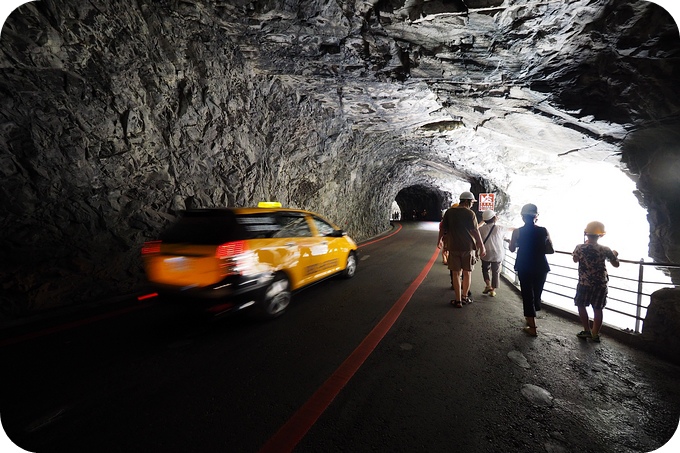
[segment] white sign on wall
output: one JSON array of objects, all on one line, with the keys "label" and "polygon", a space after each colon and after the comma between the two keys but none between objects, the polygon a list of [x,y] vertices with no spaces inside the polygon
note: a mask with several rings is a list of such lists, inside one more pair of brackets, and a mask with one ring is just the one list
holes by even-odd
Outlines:
[{"label": "white sign on wall", "polygon": [[480,193],[479,196],[478,210],[481,212],[487,210],[494,210],[495,206],[495,193]]}]

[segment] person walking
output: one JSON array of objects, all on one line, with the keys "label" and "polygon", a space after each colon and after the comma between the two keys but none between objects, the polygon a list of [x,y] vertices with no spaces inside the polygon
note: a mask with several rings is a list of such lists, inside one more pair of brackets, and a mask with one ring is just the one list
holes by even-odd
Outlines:
[{"label": "person walking", "polygon": [[551,239],[546,228],[535,225],[538,215],[538,210],[536,204],[525,204],[520,211],[525,225],[514,230],[511,237],[509,248],[511,252],[517,251],[515,267],[520,283],[521,294],[523,303],[523,310],[527,326],[522,330],[530,336],[537,336],[537,327],[535,322],[536,312],[541,310],[541,297],[546,279],[550,268],[545,255],[554,252]]},{"label": "person walking", "polygon": [[[438,247],[442,249],[442,261],[444,265],[448,265],[448,257],[449,253],[448,248],[448,243],[445,237],[443,229],[443,215],[442,219],[439,224]],[[473,303],[471,290],[468,290],[467,297],[466,299],[462,299],[469,303]],[[450,278],[451,288],[454,289],[453,277],[453,273],[454,272],[450,271]],[[451,208],[455,208],[459,206],[459,203],[455,203],[451,205]],[[461,271],[461,287],[463,284],[462,282],[463,276]]]},{"label": "person walking", "polygon": [[499,284],[501,264],[505,253],[504,242],[506,235],[511,229],[497,224],[497,219],[495,211],[491,210],[485,210],[482,214],[482,218],[484,222],[479,228],[480,235],[486,248],[486,254],[482,261],[482,276],[485,283],[485,288],[482,294],[487,294],[492,297],[496,297],[496,290]]},{"label": "person walking", "polygon": [[[584,231],[584,244],[578,244],[572,254],[574,262],[578,263],[578,271],[579,279],[574,300],[584,329],[576,335],[580,338],[591,338],[597,342],[601,342],[599,333],[603,322],[603,310],[606,305],[609,278],[606,266],[607,259],[615,267],[619,268],[618,252],[598,243],[598,241],[605,233],[604,223],[596,221],[588,223]],[[588,304],[592,306],[593,312],[593,322],[591,330],[587,309]]]},{"label": "person walking", "polygon": [[443,224],[443,220],[444,212],[438,226],[438,233],[437,246],[441,251],[442,263],[447,266],[448,255],[448,251],[445,236],[444,238]]},{"label": "person walking", "polygon": [[[443,218],[446,212],[446,210],[442,213],[442,218],[439,223],[438,244],[438,248],[441,248],[442,252],[442,261],[444,265],[448,265],[448,253],[449,255],[447,241],[444,234],[443,227]],[[450,208],[458,207],[458,203],[453,203]]]},{"label": "person walking", "polygon": [[442,222],[442,230],[447,242],[448,252],[448,267],[450,271],[452,285],[454,292],[454,298],[450,303],[457,308],[461,308],[463,304],[471,303],[471,299],[467,296],[470,289],[471,275],[476,259],[478,248],[480,258],[487,254],[479,232],[477,218],[471,207],[477,201],[472,193],[468,191],[461,193],[458,207],[447,209]]}]

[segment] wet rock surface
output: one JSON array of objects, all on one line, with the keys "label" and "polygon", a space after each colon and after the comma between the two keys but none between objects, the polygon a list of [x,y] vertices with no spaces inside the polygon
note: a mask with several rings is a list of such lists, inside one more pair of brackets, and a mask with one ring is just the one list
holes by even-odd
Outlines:
[{"label": "wet rock surface", "polygon": [[656,292],[652,296],[645,320],[641,337],[641,345],[675,363],[680,363],[680,289],[665,288]]},{"label": "wet rock surface", "polygon": [[528,362],[526,358],[521,352],[513,350],[508,353],[508,358],[513,361],[516,365],[522,368],[529,369],[531,368],[531,366]]},{"label": "wet rock surface", "polygon": [[549,407],[553,405],[553,398],[551,394],[546,390],[538,386],[531,384],[526,384],[522,386],[521,393],[528,401],[537,406]]},{"label": "wet rock surface", "polygon": [[[518,390],[524,400],[526,418],[512,422],[503,430],[509,436],[514,436],[506,430],[516,429],[526,433],[527,440],[532,439],[537,445],[528,447],[528,451],[650,451],[650,440],[664,431],[669,439],[674,432],[673,420],[677,422],[676,408],[672,400],[678,397],[676,384],[668,365],[649,358],[619,345],[611,338],[608,345],[598,345],[576,338],[577,323],[570,325],[550,314],[542,314],[538,321],[543,328],[538,341],[525,352],[531,365],[524,373],[525,382]],[[669,420],[669,425],[664,428],[650,418]],[[498,443],[502,442],[503,434],[497,434]],[[582,445],[587,437],[589,445]],[[538,435],[542,428],[546,431]]]},{"label": "wet rock surface", "polygon": [[[249,205],[272,198],[288,206],[320,211],[360,240],[387,229],[391,205],[402,189],[424,187],[436,206],[445,207],[463,190],[497,193],[497,210],[515,213],[529,194],[517,181],[531,175],[531,197],[538,198],[574,164],[590,161],[620,167],[620,157],[639,178],[641,199],[650,212],[653,254],[660,259],[678,261],[678,195],[663,170],[677,167],[679,153],[662,145],[675,141],[680,94],[678,83],[680,37],[671,16],[651,2],[610,0],[532,3],[507,0],[433,2],[375,1],[234,1],[76,2],[56,0],[27,3],[15,11],[4,24],[1,41],[0,210],[3,289],[0,304],[4,316],[12,317],[125,291],[144,282],[138,256],[140,246],[186,207]],[[643,147],[651,133],[659,146]]]}]

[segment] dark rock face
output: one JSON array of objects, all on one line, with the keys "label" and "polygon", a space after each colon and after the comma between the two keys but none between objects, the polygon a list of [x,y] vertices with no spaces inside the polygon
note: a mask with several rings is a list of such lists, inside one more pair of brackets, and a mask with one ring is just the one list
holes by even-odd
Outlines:
[{"label": "dark rock face", "polygon": [[[634,131],[624,145],[624,159],[630,169],[639,176],[637,186],[644,195],[650,223],[650,255],[661,261],[680,263],[680,204],[680,130],[677,124],[661,124]],[[680,273],[677,269],[671,272],[677,280]]]},{"label": "dark rock face", "polygon": [[[463,190],[497,192],[501,211],[510,201],[508,170],[513,157],[479,142],[479,136],[515,113],[530,114],[567,129],[582,131],[590,140],[621,148],[633,172],[640,174],[640,188],[653,223],[654,253],[678,261],[678,192],[659,186],[658,162],[677,162],[677,148],[658,147],[651,154],[641,145],[649,135],[669,144],[678,125],[680,38],[671,17],[655,5],[644,1],[597,0],[529,5],[508,0],[422,1],[169,1],[140,2],[44,0],[23,5],[7,19],[1,37],[0,173],[2,311],[19,314],[125,291],[144,281],[138,257],[140,246],[186,207],[249,205],[268,199],[326,214],[360,241],[387,228],[391,204],[403,188],[420,187],[425,189],[401,199],[405,208],[427,192],[444,209]],[[619,123],[618,134],[600,125],[607,122]],[[513,137],[492,139],[511,148]],[[551,105],[573,113],[559,116]],[[677,190],[677,178],[663,180]]]},{"label": "dark rock face", "polygon": [[680,365],[680,289],[665,288],[653,293],[645,321],[641,337],[642,345],[657,354]]}]

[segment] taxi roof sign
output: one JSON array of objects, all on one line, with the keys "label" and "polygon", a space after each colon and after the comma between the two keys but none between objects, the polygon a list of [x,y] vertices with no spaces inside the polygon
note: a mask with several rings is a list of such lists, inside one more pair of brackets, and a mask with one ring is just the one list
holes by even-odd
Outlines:
[{"label": "taxi roof sign", "polygon": [[260,201],[257,206],[260,208],[281,208],[282,204],[279,202],[274,202],[268,201],[270,202],[264,201]]}]

